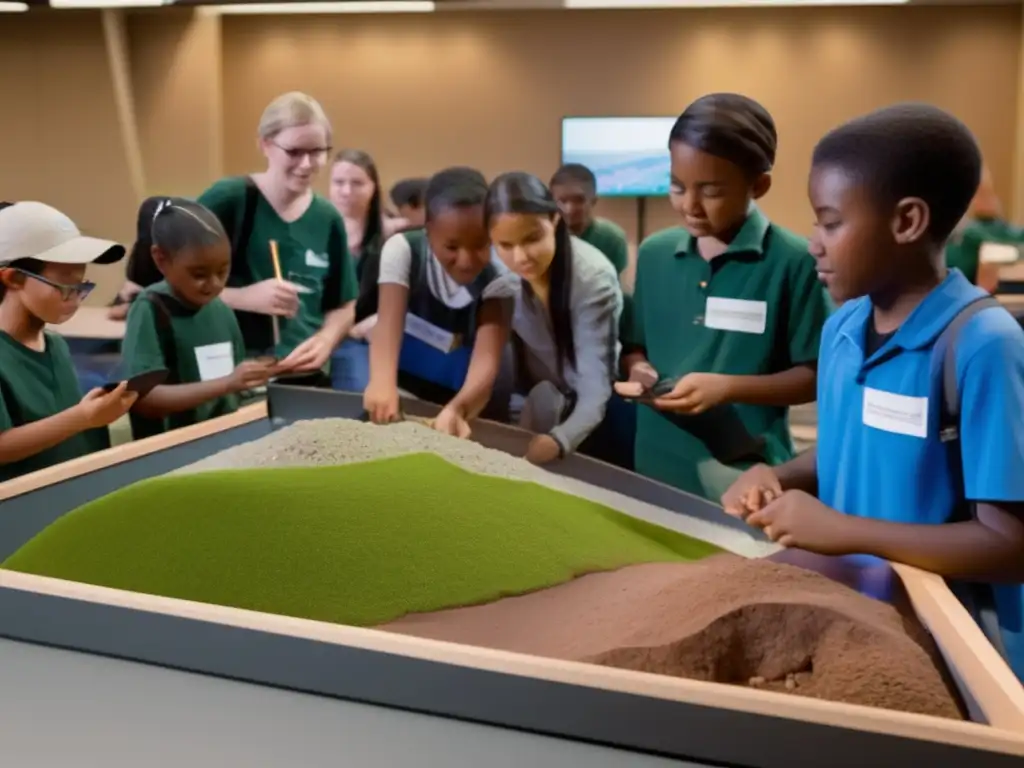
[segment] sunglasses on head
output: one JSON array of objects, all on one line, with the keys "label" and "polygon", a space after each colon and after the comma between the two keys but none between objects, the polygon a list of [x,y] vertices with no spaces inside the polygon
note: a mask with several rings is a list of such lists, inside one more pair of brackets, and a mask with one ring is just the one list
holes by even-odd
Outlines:
[{"label": "sunglasses on head", "polygon": [[53,288],[58,291],[63,301],[67,301],[74,297],[83,300],[91,293],[96,286],[94,282],[86,281],[71,285],[59,283],[48,279],[40,275],[19,268],[11,267],[12,271],[19,273],[28,278],[36,280]]}]

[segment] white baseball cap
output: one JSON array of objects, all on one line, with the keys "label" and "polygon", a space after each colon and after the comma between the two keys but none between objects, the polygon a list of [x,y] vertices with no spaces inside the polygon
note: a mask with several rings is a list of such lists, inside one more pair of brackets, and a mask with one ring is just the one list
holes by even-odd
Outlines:
[{"label": "white baseball cap", "polygon": [[5,204],[0,209],[0,265],[8,264],[17,260],[29,258],[48,263],[65,264],[110,264],[121,260],[125,254],[125,248],[115,242],[84,236],[70,218],[53,207],[40,202],[27,201]]}]

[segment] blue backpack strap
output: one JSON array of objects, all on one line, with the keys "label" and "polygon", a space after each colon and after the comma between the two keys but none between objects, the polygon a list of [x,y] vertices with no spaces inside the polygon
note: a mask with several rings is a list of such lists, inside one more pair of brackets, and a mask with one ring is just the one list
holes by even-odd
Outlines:
[{"label": "blue backpack strap", "polygon": [[[936,343],[934,353],[940,377],[940,439],[946,447],[950,469],[953,475],[956,491],[955,509],[949,522],[963,522],[976,518],[976,506],[967,498],[963,473],[963,460],[960,438],[961,397],[957,369],[957,340],[961,330],[979,312],[994,308],[1006,309],[996,298],[986,295],[977,299],[963,308],[943,331]],[[951,585],[962,602],[975,619],[990,642],[1005,660],[1008,656],[1002,638],[992,587],[988,584],[973,582],[959,582]]]}]

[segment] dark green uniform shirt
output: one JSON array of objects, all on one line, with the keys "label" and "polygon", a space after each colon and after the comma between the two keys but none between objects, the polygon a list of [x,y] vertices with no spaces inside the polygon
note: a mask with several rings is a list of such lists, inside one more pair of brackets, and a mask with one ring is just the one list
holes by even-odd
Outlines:
[{"label": "dark green uniform shirt", "polygon": [[[804,239],[773,224],[755,207],[726,252],[709,262],[698,253],[696,240],[680,227],[653,234],[640,246],[632,321],[625,342],[643,347],[649,360],[661,377],[678,378],[695,371],[737,375],[768,375],[816,361],[821,332],[830,306]],[[704,443],[644,405],[639,408],[636,442],[636,470],[642,474],[716,501],[733,477],[711,455]],[[793,457],[787,408],[734,404],[737,413],[751,435],[764,436],[767,459],[776,464]]]},{"label": "dark green uniform shirt", "polygon": [[972,283],[976,283],[982,245],[987,242],[1015,245],[1024,245],[1024,229],[998,219],[973,219],[959,232],[954,233],[946,247],[946,259],[948,268],[958,268]]},{"label": "dark green uniform shirt", "polygon": [[[128,317],[122,352],[126,378],[162,367],[170,370],[167,384],[188,384],[229,376],[245,356],[245,347],[241,332],[233,311],[219,297],[197,310],[179,302],[166,282],[161,282],[144,290],[132,304]],[[208,401],[193,410],[177,413],[159,421],[136,417],[132,418],[133,436],[138,439],[234,412],[239,406],[239,395],[229,395]],[[159,319],[160,310],[147,296],[157,293],[168,313]]]},{"label": "dark green uniform shirt", "polygon": [[[345,229],[341,216],[329,201],[316,194],[305,213],[293,223],[284,222],[264,196],[258,194],[244,264],[233,263],[230,287],[242,287],[276,277],[269,242],[274,239],[278,244],[282,278],[301,286],[299,314],[293,319],[279,318],[281,342],[272,352],[282,358],[322,328],[325,314],[357,298],[358,288],[353,262],[348,251]],[[198,201],[212,210],[228,229],[243,219],[246,194],[245,177],[221,179],[202,194]],[[272,345],[272,320],[268,317],[239,313],[247,348],[252,354],[265,354]]]},{"label": "dark green uniform shirt", "polygon": [[604,254],[614,266],[617,274],[621,274],[626,268],[628,263],[628,242],[625,232],[620,226],[609,220],[596,217],[592,222],[578,237],[594,246]]},{"label": "dark green uniform shirt", "polygon": [[[28,348],[5,333],[0,332],[0,432],[51,417],[78,404],[83,397],[66,340],[58,334],[45,332],[45,351],[39,352]],[[0,465],[0,483],[4,481],[110,447],[109,430],[105,427],[78,434],[51,448],[12,464]]]}]

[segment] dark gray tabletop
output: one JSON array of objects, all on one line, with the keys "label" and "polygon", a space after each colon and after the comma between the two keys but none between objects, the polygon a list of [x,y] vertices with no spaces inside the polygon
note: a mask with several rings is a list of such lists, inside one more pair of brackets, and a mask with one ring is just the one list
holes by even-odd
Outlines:
[{"label": "dark gray tabletop", "polygon": [[249,768],[379,767],[510,768],[610,768],[615,765],[636,768],[697,767],[695,763],[675,761],[510,730],[331,699],[0,639],[0,764],[22,768],[73,766],[77,768],[223,768],[228,765]]}]

